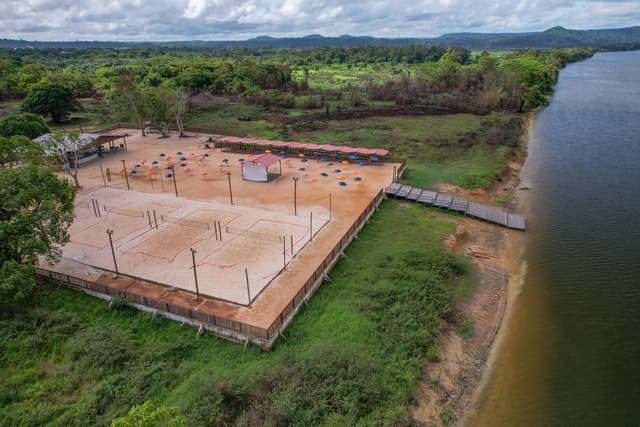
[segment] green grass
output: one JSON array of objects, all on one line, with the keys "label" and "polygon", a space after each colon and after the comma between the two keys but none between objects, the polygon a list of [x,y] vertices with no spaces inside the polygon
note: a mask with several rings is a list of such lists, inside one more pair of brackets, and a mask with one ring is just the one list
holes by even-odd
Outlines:
[{"label": "green grass", "polygon": [[408,184],[423,187],[430,187],[439,182],[444,182],[468,188],[478,188],[490,185],[506,166],[509,150],[481,145],[465,148],[459,145],[459,141],[467,132],[478,131],[486,117],[465,114],[413,117],[381,117],[358,120],[333,120],[318,129],[300,128],[291,132],[290,136],[301,141],[328,144],[361,146],[371,148],[388,148],[393,156],[408,159],[409,168],[404,177],[404,181]]},{"label": "green grass", "polygon": [[453,229],[453,224],[434,219],[430,211],[417,205],[386,200],[331,274],[332,282],[324,284],[287,330],[287,340],[280,341],[272,352],[267,353],[207,336],[196,337],[195,330],[118,304],[110,310],[105,301],[65,289],[41,289],[23,311],[13,318],[0,320],[0,424],[4,426],[62,426],[107,425],[112,418],[126,414],[130,406],[151,399],[158,404],[178,407],[193,425],[387,425],[402,418],[420,377],[422,364],[429,348],[433,354],[441,315],[451,309],[452,284],[466,276],[467,262],[445,250],[439,241]]},{"label": "green grass", "polygon": [[[333,90],[339,90],[343,89],[350,84],[361,86],[370,80],[376,83],[383,83],[391,79],[395,79],[399,78],[401,74],[408,71],[412,72],[414,67],[404,64],[392,64],[360,64],[356,65],[344,64],[325,64],[309,67],[309,78],[308,83],[310,88],[314,89]],[[301,81],[304,77],[303,67],[298,67],[293,70],[292,77],[296,80]]]}]

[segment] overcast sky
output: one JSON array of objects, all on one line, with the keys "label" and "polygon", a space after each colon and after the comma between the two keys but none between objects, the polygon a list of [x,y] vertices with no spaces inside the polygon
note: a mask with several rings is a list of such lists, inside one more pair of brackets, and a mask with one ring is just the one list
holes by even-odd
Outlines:
[{"label": "overcast sky", "polygon": [[0,38],[19,38],[31,40],[187,40],[195,39],[240,40],[262,35],[281,36],[300,36],[317,33],[329,36],[345,34],[387,37],[430,37],[449,32],[508,32],[539,31],[558,25],[574,29],[607,28],[640,25],[640,0],[581,1],[561,0],[534,0],[526,1],[478,0],[252,0],[0,0]]}]

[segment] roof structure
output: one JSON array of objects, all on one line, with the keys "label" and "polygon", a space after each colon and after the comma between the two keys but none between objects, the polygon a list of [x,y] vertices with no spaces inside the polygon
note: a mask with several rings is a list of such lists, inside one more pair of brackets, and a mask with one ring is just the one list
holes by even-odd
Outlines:
[{"label": "roof structure", "polygon": [[275,141],[249,138],[231,137],[223,137],[220,141],[228,143],[255,146],[269,146],[285,148],[299,149],[313,151],[322,151],[330,153],[335,153],[339,152],[352,154],[355,153],[365,155],[385,156],[390,152],[385,149],[380,149],[358,148],[346,146],[335,146],[327,144],[320,145],[318,144],[293,142]]},{"label": "roof structure", "polygon": [[271,154],[263,154],[256,157],[246,160],[248,162],[252,162],[251,163],[263,165],[268,167],[281,161],[281,157]]}]

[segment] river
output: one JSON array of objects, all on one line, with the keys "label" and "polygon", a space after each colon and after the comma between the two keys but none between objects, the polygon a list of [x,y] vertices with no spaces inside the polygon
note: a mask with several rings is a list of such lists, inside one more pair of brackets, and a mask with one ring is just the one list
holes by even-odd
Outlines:
[{"label": "river", "polygon": [[523,185],[532,189],[521,192],[523,213],[529,218],[522,257],[524,276],[521,285],[511,288],[510,306],[487,373],[487,378],[467,421],[467,426],[640,426],[640,51],[597,54],[589,60],[567,66],[561,73],[551,104],[539,112],[530,129],[528,157],[521,174]]}]

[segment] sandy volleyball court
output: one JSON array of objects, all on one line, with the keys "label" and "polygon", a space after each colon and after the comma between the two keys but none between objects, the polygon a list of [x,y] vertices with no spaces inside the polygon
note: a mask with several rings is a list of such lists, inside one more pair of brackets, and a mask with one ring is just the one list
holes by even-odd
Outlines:
[{"label": "sandy volleyball court", "polygon": [[[198,308],[226,318],[263,328],[269,327],[341,240],[383,188],[390,184],[397,164],[362,165],[362,161],[336,162],[309,157],[301,158],[294,152],[268,170],[278,176],[268,182],[243,181],[241,163],[260,153],[232,153],[204,146],[210,135],[195,135],[185,138],[172,137],[160,139],[155,134],[143,138],[133,129],[120,129],[113,132],[135,134],[126,137],[127,149],[105,153],[103,157],[81,166],[79,177],[82,187],[77,196],[74,222],[70,229],[71,242],[64,248],[63,262],[50,268],[92,280],[112,280],[94,268],[110,270],[115,268],[106,230],[111,230],[119,271],[151,283],[136,290],[175,303],[179,295],[171,289],[196,293],[191,249],[195,250],[199,290],[204,297]],[[153,283],[165,285],[155,290],[151,287]]]}]

